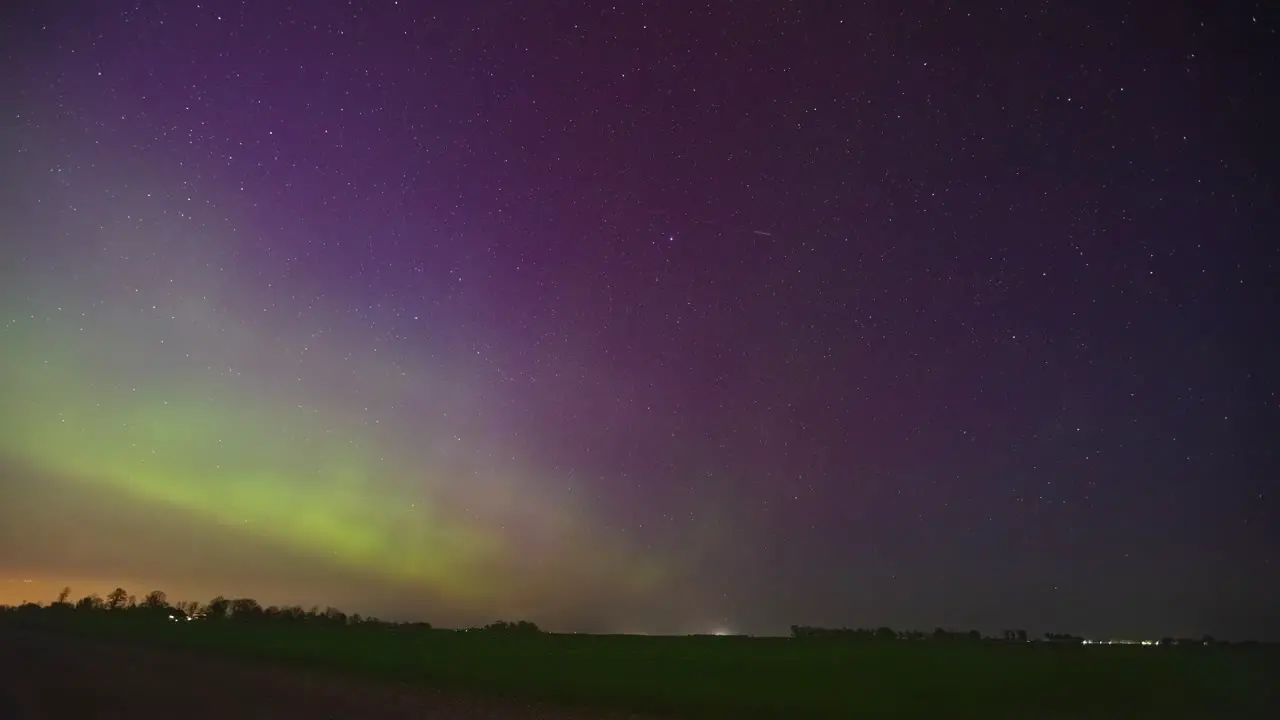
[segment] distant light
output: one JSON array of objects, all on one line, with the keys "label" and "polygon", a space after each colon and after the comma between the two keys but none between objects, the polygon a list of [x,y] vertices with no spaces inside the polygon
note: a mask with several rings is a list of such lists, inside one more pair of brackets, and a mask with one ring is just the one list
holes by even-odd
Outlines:
[{"label": "distant light", "polygon": [[735,635],[735,633],[725,628],[718,628],[713,630],[712,634],[716,636],[730,636]]}]

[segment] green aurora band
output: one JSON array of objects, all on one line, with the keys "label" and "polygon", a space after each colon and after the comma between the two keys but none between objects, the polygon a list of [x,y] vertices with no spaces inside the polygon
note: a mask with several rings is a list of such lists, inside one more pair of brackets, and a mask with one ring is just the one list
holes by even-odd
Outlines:
[{"label": "green aurora band", "polygon": [[[137,240],[108,239],[97,251],[66,250],[46,274],[20,277],[6,272],[0,336],[0,459],[106,490],[158,510],[176,510],[295,552],[418,590],[451,607],[555,612],[557,592],[576,593],[589,586],[597,598],[639,598],[661,590],[666,573],[656,558],[627,547],[585,521],[591,510],[565,493],[549,494],[537,478],[496,461],[497,452],[450,450],[452,427],[445,419],[421,424],[413,404],[434,401],[458,414],[476,399],[447,357],[430,369],[374,351],[351,352],[344,343],[361,346],[358,327],[332,328],[338,309],[309,301],[310,328],[298,313],[276,313],[288,321],[258,318],[235,306],[243,293],[217,291],[243,279],[216,277],[213,260],[192,262],[191,244],[174,258],[152,252],[143,271],[123,260],[145,252]],[[448,391],[423,399],[413,380],[424,376]]]}]

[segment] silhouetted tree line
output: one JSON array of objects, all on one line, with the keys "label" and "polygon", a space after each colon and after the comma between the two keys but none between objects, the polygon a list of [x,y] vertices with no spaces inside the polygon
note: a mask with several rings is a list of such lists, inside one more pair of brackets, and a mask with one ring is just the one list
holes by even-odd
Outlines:
[{"label": "silhouetted tree line", "polygon": [[[265,607],[252,598],[229,598],[218,596],[202,604],[195,601],[170,602],[166,593],[158,590],[149,592],[140,600],[122,588],[117,588],[104,597],[94,593],[71,602],[71,588],[64,588],[53,602],[46,606],[30,602],[16,608],[0,606],[0,610],[22,613],[109,613],[144,617],[149,616],[167,621],[186,621],[290,624],[316,626],[335,626],[390,627],[419,630],[432,630],[431,624],[423,621],[394,623],[356,613],[348,614],[334,607],[269,606]],[[529,635],[542,633],[537,624],[527,621],[498,621],[469,631],[499,635]]]},{"label": "silhouetted tree line", "polygon": [[28,612],[39,610],[50,612],[106,612],[137,615],[150,615],[169,620],[187,620],[295,623],[338,626],[349,625],[400,625],[431,630],[430,623],[420,622],[396,624],[356,614],[348,614],[334,607],[304,609],[300,606],[263,606],[252,598],[229,598],[218,596],[203,604],[196,601],[169,602],[166,592],[157,590],[149,592],[140,600],[122,588],[117,588],[104,597],[95,593],[70,602],[70,588],[64,588],[53,602],[46,607],[33,603],[27,603],[13,610]]},{"label": "silhouetted tree line", "polygon": [[498,621],[479,628],[474,628],[472,632],[478,632],[500,634],[537,634],[541,632],[540,628],[534,623],[527,621],[510,622],[504,621]]},{"label": "silhouetted tree line", "polygon": [[1008,642],[1027,642],[1028,640],[1027,631],[1020,629],[1015,629],[1013,630],[1006,630],[1002,631],[1002,639]]},{"label": "silhouetted tree line", "polygon": [[[193,602],[179,608],[193,618],[204,620],[261,623],[265,622],[337,626],[352,625],[389,625],[393,624],[370,617],[364,617],[359,614],[348,614],[332,606],[321,609],[318,605],[305,610],[302,606],[263,606],[253,598],[229,598],[218,596],[201,606]],[[428,628],[430,624],[420,623]]]},{"label": "silhouetted tree line", "polygon": [[885,626],[873,629],[865,628],[827,628],[796,625],[792,625],[790,629],[792,638],[802,640],[880,641],[917,641],[950,642],[976,642],[985,639],[977,630],[961,631],[950,631],[940,627],[931,632],[912,630],[899,631]]},{"label": "silhouetted tree line", "polygon": [[[300,624],[314,626],[358,626],[432,630],[431,624],[426,622],[395,623],[356,613],[348,614],[334,607],[263,606],[252,598],[229,598],[218,596],[202,604],[195,601],[170,602],[165,591],[153,590],[139,599],[122,588],[116,588],[104,597],[95,593],[70,601],[71,588],[64,588],[48,606],[28,602],[17,607],[0,606],[0,613],[114,613],[167,620],[192,620],[220,622]],[[1027,631],[1019,629],[1003,630],[1000,637],[984,637],[978,630],[952,631],[939,627],[930,632],[915,630],[898,630],[885,626],[874,628],[832,628],[792,625],[789,633],[793,639],[813,641],[938,642],[973,643],[982,641],[1028,643]],[[481,627],[469,628],[466,632],[500,635],[535,635],[543,632],[536,624],[528,621],[497,621]],[[1242,648],[1276,645],[1249,640],[1229,643],[1207,635],[1198,639],[1165,637],[1158,641],[1159,646],[1200,647],[1214,645],[1229,645]],[[1085,640],[1075,634],[1044,633],[1043,642],[1078,645]]]},{"label": "silhouetted tree line", "polygon": [[[888,641],[972,642],[993,641],[1028,643],[1028,632],[1021,629],[1003,630],[1000,637],[983,636],[978,630],[953,631],[938,627],[931,632],[912,630],[898,630],[888,627],[851,629],[847,628],[828,628],[794,625],[790,629],[792,638],[806,640]],[[1064,634],[1046,633],[1045,640],[1056,642],[1072,642],[1079,644],[1083,638]]]},{"label": "silhouetted tree line", "polygon": [[[872,629],[828,628],[792,625],[790,629],[790,637],[800,640],[846,641],[900,641],[963,642],[998,642],[1025,643],[1029,641],[1027,631],[1019,629],[1001,631],[1000,637],[983,636],[978,631],[956,632],[937,627],[932,633],[912,630],[899,631],[888,627]],[[1199,647],[1215,645],[1230,645],[1240,648],[1261,647],[1275,644],[1249,640],[1227,643],[1206,635],[1199,639],[1166,637],[1159,640],[1157,645],[1168,647]],[[1076,635],[1050,632],[1044,634],[1042,642],[1070,645],[1081,645],[1085,639]]]}]

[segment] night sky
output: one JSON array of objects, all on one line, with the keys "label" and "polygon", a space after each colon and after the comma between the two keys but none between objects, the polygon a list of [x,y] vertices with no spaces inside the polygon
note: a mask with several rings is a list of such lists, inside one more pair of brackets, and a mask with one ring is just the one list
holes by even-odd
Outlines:
[{"label": "night sky", "polygon": [[41,3],[3,16],[0,181],[0,602],[47,601],[66,583],[75,593],[164,588],[174,600],[237,595],[452,625],[527,618],[556,631],[785,633],[789,625],[1051,631],[1134,637],[1177,635],[1280,638],[1280,348],[1279,13],[1272,2],[722,2],[139,2]]}]

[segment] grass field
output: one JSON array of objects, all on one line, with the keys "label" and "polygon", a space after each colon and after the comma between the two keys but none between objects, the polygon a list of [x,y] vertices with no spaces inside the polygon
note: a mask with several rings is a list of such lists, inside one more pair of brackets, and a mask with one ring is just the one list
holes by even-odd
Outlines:
[{"label": "grass field", "polygon": [[744,718],[869,717],[1264,717],[1277,707],[1275,686],[1280,670],[1274,650],[1266,648],[1157,648],[1126,646],[1058,646],[1043,644],[893,642],[875,643],[806,642],[782,638],[540,635],[510,636],[395,628],[327,627],[221,622],[165,623],[74,612],[55,621],[59,629],[104,639],[209,651],[238,658],[299,665],[472,692],[691,717]]}]

